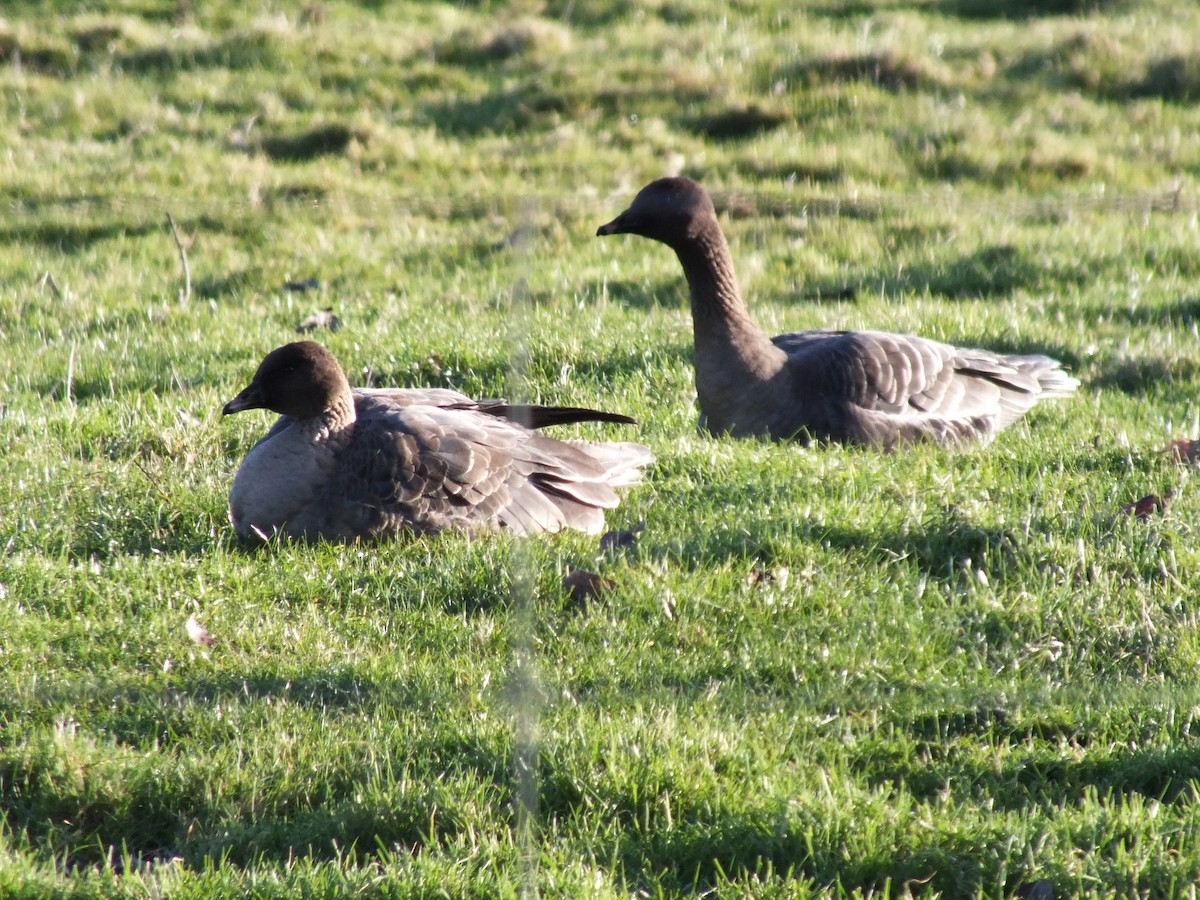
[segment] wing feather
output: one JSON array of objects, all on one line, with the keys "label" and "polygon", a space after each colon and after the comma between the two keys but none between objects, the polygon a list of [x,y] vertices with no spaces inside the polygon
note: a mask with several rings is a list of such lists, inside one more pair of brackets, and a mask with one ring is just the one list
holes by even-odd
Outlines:
[{"label": "wing feather", "polygon": [[978,349],[966,349],[914,336],[867,331],[813,331],[784,334],[771,340],[788,354],[788,370],[795,388],[796,401],[787,422],[776,430],[890,445],[899,440],[928,438],[948,445],[989,438],[1019,418],[1042,398],[1069,396],[1079,384],[1055,360],[1039,355],[1006,355]]},{"label": "wing feather", "polygon": [[295,516],[288,530],[305,536],[349,539],[408,531],[420,533],[451,528],[471,532],[507,529],[522,535],[571,527],[594,533],[603,529],[603,511],[617,506],[616,488],[635,483],[652,456],[646,448],[632,443],[597,444],[558,441],[508,419],[445,396],[455,392],[439,392],[432,403],[423,403],[418,391],[376,390],[356,392],[356,422],[322,491],[304,511]]}]

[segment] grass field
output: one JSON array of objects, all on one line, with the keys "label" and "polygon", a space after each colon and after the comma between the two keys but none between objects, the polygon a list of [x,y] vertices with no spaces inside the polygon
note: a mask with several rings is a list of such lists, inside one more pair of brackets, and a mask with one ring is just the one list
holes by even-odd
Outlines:
[{"label": "grass field", "polygon": [[[34,0],[0,10],[0,896],[27,897],[429,897],[1192,896],[1200,874],[1200,550],[1195,541],[1200,498],[1167,442],[1200,437],[1200,10],[1189,0],[829,0],[451,3],[416,0],[291,5],[177,0]],[[636,548],[606,557],[589,536],[417,540],[369,547],[240,544],[225,517],[232,472],[271,417],[218,415],[268,349],[294,338],[300,320],[330,307],[342,328],[315,332],[359,383],[451,386],[472,394],[600,406],[638,417],[639,430],[573,425],[564,435],[645,441],[659,460],[608,521],[647,524]],[[697,433],[686,294],[674,256],[646,240],[592,236],[647,180],[676,171],[701,179],[715,196],[753,315],[769,333],[814,326],[881,328],[1062,359],[1083,382],[1076,399],[1041,406],[987,449],[953,453],[921,447],[894,454],[713,439]],[[560,579],[574,567],[599,571],[617,587],[582,607],[567,599]],[[1172,504],[1143,521],[1120,512],[1126,503],[1175,490]],[[167,215],[177,223],[190,268],[190,295]],[[212,633],[212,647],[188,639],[190,617]]]}]

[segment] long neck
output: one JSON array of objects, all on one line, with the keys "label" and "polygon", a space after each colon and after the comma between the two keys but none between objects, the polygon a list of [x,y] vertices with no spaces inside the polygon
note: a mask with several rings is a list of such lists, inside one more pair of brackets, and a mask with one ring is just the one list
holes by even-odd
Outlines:
[{"label": "long neck", "polygon": [[714,433],[729,432],[739,435],[770,432],[768,421],[773,414],[774,397],[788,357],[751,321],[742,302],[727,245],[718,223],[714,219],[675,248],[689,284],[694,329],[696,388],[703,424]]},{"label": "long neck", "polygon": [[689,286],[691,308],[693,319],[697,371],[707,363],[726,369],[734,368],[745,369],[744,374],[757,378],[769,378],[783,366],[785,356],[749,318],[741,298],[727,243],[717,222],[714,220],[685,242],[674,248],[682,266]]}]

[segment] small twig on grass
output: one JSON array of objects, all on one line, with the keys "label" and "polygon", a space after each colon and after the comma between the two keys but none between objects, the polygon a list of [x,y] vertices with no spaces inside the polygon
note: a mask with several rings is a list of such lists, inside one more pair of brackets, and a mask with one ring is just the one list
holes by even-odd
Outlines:
[{"label": "small twig on grass", "polygon": [[138,468],[153,488],[163,499],[168,500],[171,498],[161,487],[158,480],[138,458],[134,457],[132,460],[133,464]]},{"label": "small twig on grass", "polygon": [[185,304],[191,300],[192,288],[190,266],[186,250],[175,222],[169,210],[165,215],[168,223],[180,257],[184,278],[184,288],[180,295],[180,304]]},{"label": "small twig on grass", "polygon": [[63,301],[63,295],[50,271],[46,270],[40,282],[41,287],[48,287],[55,299],[59,301]]},{"label": "small twig on grass", "polygon": [[74,406],[73,395],[73,384],[74,372],[76,361],[77,346],[75,342],[72,342],[68,363],[64,392],[64,398],[68,405]]}]

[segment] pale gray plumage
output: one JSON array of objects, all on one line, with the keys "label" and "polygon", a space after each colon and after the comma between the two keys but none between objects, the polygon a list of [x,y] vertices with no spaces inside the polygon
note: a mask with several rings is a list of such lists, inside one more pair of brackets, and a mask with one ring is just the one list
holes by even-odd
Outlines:
[{"label": "pale gray plumage", "polygon": [[987,442],[1042,399],[1069,396],[1079,384],[1054,359],[1039,355],[1006,355],[979,349],[965,349],[918,337],[871,331],[801,331],[769,338],[750,321],[739,292],[728,247],[706,190],[688,178],[664,178],[643,187],[628,210],[597,230],[599,236],[630,232],[665,243],[677,253],[689,286],[694,329],[696,385],[702,425],[714,433],[738,436],[765,436],[780,440],[826,440],[891,448],[899,443],[924,440],[947,446]]},{"label": "pale gray plumage", "polygon": [[529,427],[589,420],[633,422],[627,417],[574,407],[549,407],[474,400],[448,389],[352,389],[336,359],[319,344],[305,341],[287,345],[268,353],[248,386],[223,408],[225,414],[265,407],[282,416],[247,455],[235,477],[230,496],[230,517],[239,535],[262,540],[277,532],[298,538],[348,541],[451,529],[471,533],[505,529],[519,535],[570,528],[596,534],[604,528],[604,511],[619,504],[616,489],[638,482],[641,467],[654,459],[648,449],[635,443],[560,442]]}]

